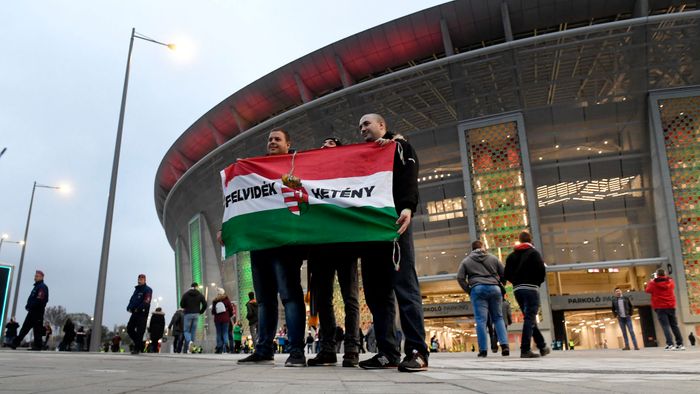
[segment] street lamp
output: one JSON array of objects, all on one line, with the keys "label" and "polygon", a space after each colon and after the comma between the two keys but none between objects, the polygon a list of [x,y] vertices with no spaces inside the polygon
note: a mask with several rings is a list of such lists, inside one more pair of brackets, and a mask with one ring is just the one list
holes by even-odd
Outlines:
[{"label": "street lamp", "polygon": [[9,236],[9,235],[5,233],[0,236],[0,251],[2,248],[2,244],[4,243],[8,243],[17,244],[21,246],[24,245],[24,241],[12,241],[8,240]]},{"label": "street lamp", "polygon": [[[94,312],[94,318],[98,327],[101,327],[102,322],[105,291],[111,235],[115,196],[121,144],[129,78],[131,57],[134,40],[136,38],[167,47],[171,50],[175,50],[175,45],[164,43],[138,33],[132,28],[126,66],[116,138],[111,178],[105,222],[101,255]],[[98,351],[101,343],[101,330],[93,330],[91,335],[90,346],[90,351]]]},{"label": "street lamp", "polygon": [[17,273],[17,277],[12,310],[10,316],[16,316],[17,303],[20,289],[23,265],[26,249],[26,245],[28,234],[34,198],[35,192],[37,188],[42,188],[58,190],[63,190],[63,188],[59,186],[52,186],[39,184],[34,180],[33,186],[25,229],[23,240],[21,242],[22,249]]}]

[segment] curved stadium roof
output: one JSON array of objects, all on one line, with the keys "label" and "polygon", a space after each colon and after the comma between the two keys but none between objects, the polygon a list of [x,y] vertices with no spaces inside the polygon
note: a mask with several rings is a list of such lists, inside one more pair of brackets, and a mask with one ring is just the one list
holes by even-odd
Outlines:
[{"label": "curved stadium roof", "polygon": [[572,28],[630,18],[647,2],[649,14],[682,11],[687,2],[675,0],[512,0],[502,2],[491,0],[458,0],[433,7],[389,22],[356,34],[306,55],[268,74],[229,96],[193,123],[174,143],[166,153],[156,173],[155,188],[155,200],[159,219],[163,221],[163,206],[168,195],[180,178],[196,163],[218,147],[249,129],[279,114],[328,94],[389,73],[457,53],[505,42],[504,15],[508,15],[513,39],[517,39]]}]

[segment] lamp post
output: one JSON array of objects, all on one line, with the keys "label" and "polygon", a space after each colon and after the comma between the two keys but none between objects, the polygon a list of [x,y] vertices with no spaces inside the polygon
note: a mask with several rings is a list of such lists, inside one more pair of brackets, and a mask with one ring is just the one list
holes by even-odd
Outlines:
[{"label": "lamp post", "polygon": [[[104,230],[100,263],[94,311],[94,322],[97,327],[101,327],[102,323],[105,291],[109,254],[114,206],[117,179],[126,102],[130,70],[130,65],[134,39],[136,38],[153,43],[165,46],[174,51],[176,45],[163,43],[138,33],[132,28],[125,72],[119,117],[114,153],[107,207]],[[92,331],[89,351],[99,351],[101,340],[101,329]]]},{"label": "lamp post", "polygon": [[24,245],[24,241],[10,241],[8,240],[9,236],[8,234],[2,234],[4,235],[0,236],[0,251],[2,248],[2,244],[4,243],[8,243],[17,244],[21,246]]},{"label": "lamp post", "polygon": [[22,247],[20,259],[18,267],[16,285],[14,294],[12,311],[10,316],[16,316],[17,303],[20,289],[23,264],[27,245],[26,245],[28,234],[32,211],[35,192],[37,188],[42,188],[59,190],[63,187],[45,185],[39,184],[34,180],[28,213],[23,240],[19,241]]}]

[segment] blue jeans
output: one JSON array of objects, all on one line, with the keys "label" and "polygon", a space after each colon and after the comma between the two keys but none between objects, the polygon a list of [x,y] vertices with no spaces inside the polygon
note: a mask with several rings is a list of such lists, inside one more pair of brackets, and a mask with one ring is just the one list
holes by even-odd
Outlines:
[{"label": "blue jeans", "polygon": [[477,335],[479,351],[484,352],[488,351],[488,341],[489,337],[486,325],[488,317],[490,316],[495,328],[499,343],[502,349],[508,348],[508,338],[502,314],[502,301],[503,297],[499,286],[482,284],[472,287],[470,293],[471,302],[474,309],[474,314],[477,326]]},{"label": "blue jeans", "polygon": [[268,357],[274,355],[273,343],[278,324],[278,292],[284,306],[289,342],[288,348],[290,352],[304,352],[305,334],[305,317],[306,312],[301,281],[300,271],[302,260],[294,248],[283,247],[250,252],[254,288],[258,303],[258,338],[255,348],[256,353],[264,357]]},{"label": "blue jeans", "polygon": [[228,332],[229,322],[223,322],[221,323],[215,322],[216,334],[216,349],[222,351],[226,351],[226,346],[228,346]]},{"label": "blue jeans", "polygon": [[532,289],[519,289],[513,292],[524,317],[521,341],[521,352],[528,352],[531,348],[531,341],[533,338],[539,350],[545,348],[546,344],[545,340],[537,326],[537,322],[536,317],[540,306],[539,291]]},{"label": "blue jeans", "polygon": [[671,335],[672,331],[675,337],[676,341],[676,345],[680,346],[683,345],[683,338],[681,334],[678,326],[674,308],[665,308],[663,309],[655,309],[659,322],[662,327],[667,345],[672,347],[674,344],[673,339]]},{"label": "blue jeans", "polygon": [[184,337],[185,341],[184,343],[185,349],[185,353],[190,343],[194,341],[196,337],[196,333],[199,316],[199,313],[185,313],[184,316]]},{"label": "blue jeans", "polygon": [[629,348],[629,341],[627,331],[629,331],[635,349],[638,348],[636,337],[633,328],[631,316],[621,317],[618,316],[618,321],[622,332],[625,345],[626,348]]}]

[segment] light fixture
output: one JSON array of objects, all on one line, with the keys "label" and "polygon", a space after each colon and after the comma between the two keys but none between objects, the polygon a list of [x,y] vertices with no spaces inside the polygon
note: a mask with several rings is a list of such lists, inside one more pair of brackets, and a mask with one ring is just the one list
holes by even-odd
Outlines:
[{"label": "light fixture", "polygon": [[585,245],[586,245],[590,242],[588,240],[584,240],[583,243]]},{"label": "light fixture", "polygon": [[556,146],[555,144],[555,149],[557,149],[561,146],[557,144]]}]

